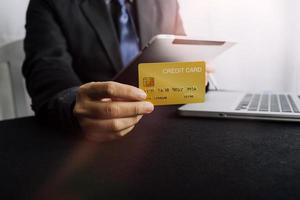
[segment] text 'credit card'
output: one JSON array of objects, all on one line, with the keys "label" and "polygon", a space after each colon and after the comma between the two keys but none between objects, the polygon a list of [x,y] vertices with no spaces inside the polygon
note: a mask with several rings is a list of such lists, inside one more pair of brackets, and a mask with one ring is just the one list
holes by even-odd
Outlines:
[{"label": "text 'credit card'", "polygon": [[204,102],[205,98],[205,62],[169,62],[167,63],[145,63],[139,64],[138,68],[139,78],[139,88],[143,90],[147,93],[147,101],[151,102],[155,105],[171,105],[178,104],[197,103]]}]

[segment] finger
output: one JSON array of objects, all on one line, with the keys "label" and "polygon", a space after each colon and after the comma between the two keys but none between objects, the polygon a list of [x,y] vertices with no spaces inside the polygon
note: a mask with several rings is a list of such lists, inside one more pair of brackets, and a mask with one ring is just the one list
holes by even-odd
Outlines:
[{"label": "finger", "polygon": [[206,72],[209,73],[214,73],[215,71],[216,70],[212,67],[208,65],[206,67]]},{"label": "finger", "polygon": [[142,116],[141,114],[140,116],[139,116],[128,118],[112,119],[104,120],[90,119],[88,118],[81,121],[81,125],[86,132],[102,132],[107,133],[105,132],[112,133],[119,135],[120,132],[133,126],[134,126],[141,120]]},{"label": "finger", "polygon": [[98,99],[107,98],[118,98],[130,100],[137,101],[145,100],[147,95],[144,91],[138,88],[128,85],[115,82],[93,82],[83,86],[84,91],[90,98],[100,100]]},{"label": "finger", "polygon": [[107,132],[105,133],[92,132],[88,133],[85,134],[85,138],[90,141],[102,143],[105,142],[107,142],[119,139],[125,136],[135,128],[135,126],[133,126],[119,132],[118,134],[114,133]]},{"label": "finger", "polygon": [[132,131],[135,127],[136,126],[131,126],[133,127],[130,127],[121,131],[120,133],[119,131],[119,136],[124,137],[125,136]]},{"label": "finger", "polygon": [[138,115],[142,115],[151,113],[154,109],[154,107],[152,103],[143,101],[139,102],[109,102],[103,103],[105,102],[86,101],[84,105],[84,109],[78,109],[78,112],[75,114],[78,116],[93,118],[104,119],[110,119],[119,118],[134,117]]}]

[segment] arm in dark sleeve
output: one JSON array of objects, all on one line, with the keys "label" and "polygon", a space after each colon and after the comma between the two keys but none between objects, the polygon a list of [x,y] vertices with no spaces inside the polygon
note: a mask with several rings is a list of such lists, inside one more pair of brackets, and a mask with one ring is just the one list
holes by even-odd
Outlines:
[{"label": "arm in dark sleeve", "polygon": [[24,48],[26,57],[23,66],[23,73],[25,77],[28,91],[32,99],[32,107],[37,117],[48,123],[69,129],[76,127],[76,123],[73,117],[72,110],[75,100],[77,89],[81,83],[79,79],[72,69],[72,58],[69,52],[66,40],[56,18],[55,12],[50,0],[31,0],[27,12],[26,35],[24,43]]}]

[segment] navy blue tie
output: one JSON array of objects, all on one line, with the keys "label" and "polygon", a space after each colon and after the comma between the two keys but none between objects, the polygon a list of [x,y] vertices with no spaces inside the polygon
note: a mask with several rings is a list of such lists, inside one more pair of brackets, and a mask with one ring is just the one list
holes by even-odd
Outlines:
[{"label": "navy blue tie", "polygon": [[126,6],[126,0],[118,0],[118,3],[120,7],[120,10],[118,18],[119,37],[120,47],[120,51],[122,59],[123,65],[126,66],[138,55],[139,51],[139,40],[135,29],[133,20],[131,15]]}]

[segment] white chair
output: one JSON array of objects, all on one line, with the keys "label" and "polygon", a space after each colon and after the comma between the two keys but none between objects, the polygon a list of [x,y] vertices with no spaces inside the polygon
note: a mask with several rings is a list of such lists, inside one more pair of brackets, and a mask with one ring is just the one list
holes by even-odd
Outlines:
[{"label": "white chair", "polygon": [[26,91],[25,87],[25,83],[24,79],[22,75],[21,68],[24,58],[23,45],[23,41],[20,40],[9,44],[5,46],[0,48],[0,112],[0,119],[6,119],[24,117],[33,115],[30,105],[30,99]]}]

